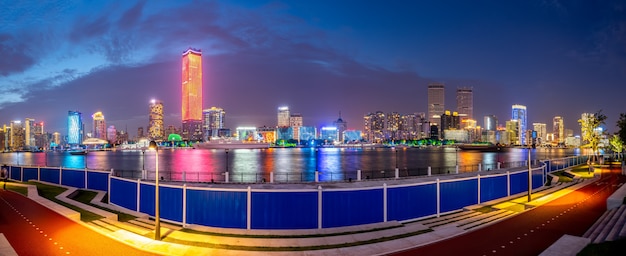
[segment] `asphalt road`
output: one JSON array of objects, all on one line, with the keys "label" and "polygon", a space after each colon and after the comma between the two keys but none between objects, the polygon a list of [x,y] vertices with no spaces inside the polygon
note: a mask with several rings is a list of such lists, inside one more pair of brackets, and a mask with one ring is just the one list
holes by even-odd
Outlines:
[{"label": "asphalt road", "polygon": [[4,234],[17,253],[21,255],[120,255],[128,256],[133,255],[155,255],[134,248],[107,237],[66,218],[47,208],[19,194],[13,192],[0,190],[0,233]]},{"label": "asphalt road", "polygon": [[553,201],[521,214],[475,231],[439,242],[399,253],[394,255],[538,255],[565,234],[581,237],[606,210],[606,199],[618,188],[617,184],[626,182],[626,177],[619,174],[619,168],[610,170],[604,169],[600,180],[593,183]]}]

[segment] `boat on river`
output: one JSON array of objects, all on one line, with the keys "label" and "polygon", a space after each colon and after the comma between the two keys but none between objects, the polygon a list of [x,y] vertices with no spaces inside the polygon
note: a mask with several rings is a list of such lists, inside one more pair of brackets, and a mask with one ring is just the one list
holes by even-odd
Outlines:
[{"label": "boat on river", "polygon": [[459,149],[464,150],[470,151],[491,152],[497,152],[503,150],[503,146],[489,143],[472,143],[470,144],[461,144],[457,146]]},{"label": "boat on river", "polygon": [[216,140],[212,140],[204,142],[194,144],[193,147],[199,149],[265,149],[270,147],[270,144],[261,142],[253,141],[227,140],[229,139],[218,139]]},{"label": "boat on river", "polygon": [[85,155],[89,152],[86,150],[72,150],[68,152],[70,153],[68,154],[73,155]]}]

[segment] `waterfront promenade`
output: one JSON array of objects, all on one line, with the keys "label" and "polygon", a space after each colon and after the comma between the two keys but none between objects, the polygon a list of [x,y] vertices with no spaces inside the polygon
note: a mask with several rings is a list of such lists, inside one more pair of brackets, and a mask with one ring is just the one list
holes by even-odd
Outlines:
[{"label": "waterfront promenade", "polygon": [[[251,230],[211,228],[192,225],[185,227],[166,224],[162,226],[163,242],[157,242],[147,238],[153,228],[153,222],[144,216],[133,222],[121,222],[104,219],[94,222],[82,224],[115,239],[123,241],[144,250],[164,252],[168,255],[180,255],[218,253],[222,255],[237,255],[241,254],[264,255],[271,251],[275,254],[294,255],[330,255],[341,254],[346,255],[385,254],[393,251],[420,246],[444,239],[473,231],[519,214],[526,210],[508,210],[502,209],[481,213],[468,206],[465,210],[436,218],[407,222],[390,221],[385,223],[316,230]],[[534,193],[536,200],[529,204],[523,203],[523,195],[515,195],[493,202],[486,202],[481,205],[492,207],[508,202],[512,202],[517,205],[528,205],[530,209],[540,209],[539,206],[563,194],[572,192],[577,188],[593,183],[593,180],[575,183],[555,185],[538,189]],[[349,183],[333,183],[334,186],[376,186],[381,182],[392,184],[407,182],[407,180],[386,180]],[[464,222],[445,219],[462,219],[461,215],[474,214]],[[445,223],[439,226],[431,223]],[[258,186],[268,186],[268,184],[258,184]],[[453,175],[449,178],[460,178]],[[303,184],[292,184],[297,187]]]}]

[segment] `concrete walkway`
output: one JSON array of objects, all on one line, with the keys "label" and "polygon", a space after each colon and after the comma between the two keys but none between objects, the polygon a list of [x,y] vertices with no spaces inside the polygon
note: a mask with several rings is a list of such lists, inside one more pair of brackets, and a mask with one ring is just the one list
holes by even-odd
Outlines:
[{"label": "concrete walkway", "polygon": [[[567,184],[555,185],[538,189],[533,192],[533,201],[528,204],[524,193],[466,208],[460,211],[434,218],[416,220],[409,222],[399,222],[395,221],[357,226],[315,230],[249,230],[214,228],[190,225],[186,227],[161,222],[162,241],[154,241],[154,222],[144,216],[128,222],[121,222],[111,218],[105,218],[85,224],[75,217],[76,212],[35,195],[36,189],[29,188],[29,197],[47,207],[109,237],[143,250],[165,255],[204,255],[208,254],[233,255],[382,255],[418,247],[463,234],[477,228],[492,224],[551,201],[595,180],[591,179]],[[461,176],[467,174],[449,175],[450,176]],[[74,200],[63,200],[70,203]]]}]

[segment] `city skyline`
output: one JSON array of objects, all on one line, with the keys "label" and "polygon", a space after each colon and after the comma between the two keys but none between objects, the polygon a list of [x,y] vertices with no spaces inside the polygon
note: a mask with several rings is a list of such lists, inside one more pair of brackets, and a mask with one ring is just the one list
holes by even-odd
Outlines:
[{"label": "city skyline", "polygon": [[[175,3],[127,2],[88,4],[84,3],[66,4],[59,2],[41,5],[26,2],[4,3],[0,11],[4,19],[0,28],[0,123],[29,118],[45,122],[47,131],[65,133],[68,109],[88,113],[101,112],[107,116],[107,124],[133,132],[139,127],[145,127],[148,119],[147,102],[154,98],[163,102],[164,125],[180,125],[181,92],[174,89],[180,87],[180,52],[190,47],[203,49],[204,109],[214,106],[229,112],[226,127],[249,126],[274,126],[277,106],[288,106],[302,114],[305,125],[322,126],[332,124],[340,110],[350,129],[363,130],[363,115],[374,111],[408,113],[427,112],[427,84],[440,82],[446,85],[445,102],[456,102],[454,90],[460,87],[473,87],[474,119],[480,122],[485,115],[495,115],[502,125],[509,119],[512,103],[528,106],[528,123],[550,123],[554,115],[563,117],[564,127],[579,133],[577,121],[582,113],[602,111],[607,115],[606,126],[612,133],[620,112],[624,112],[619,96],[624,94],[626,59],[622,46],[626,38],[624,9],[619,2],[586,3],[526,2],[476,4],[460,2],[454,4],[398,2],[387,4],[380,2],[352,2],[332,3],[332,11],[325,7],[330,3],[302,3],[297,1],[216,3],[216,2]],[[196,15],[183,15],[193,5]],[[598,99],[587,98],[596,91]],[[450,103],[446,110],[457,110]],[[444,11],[450,16],[440,17]]]}]

